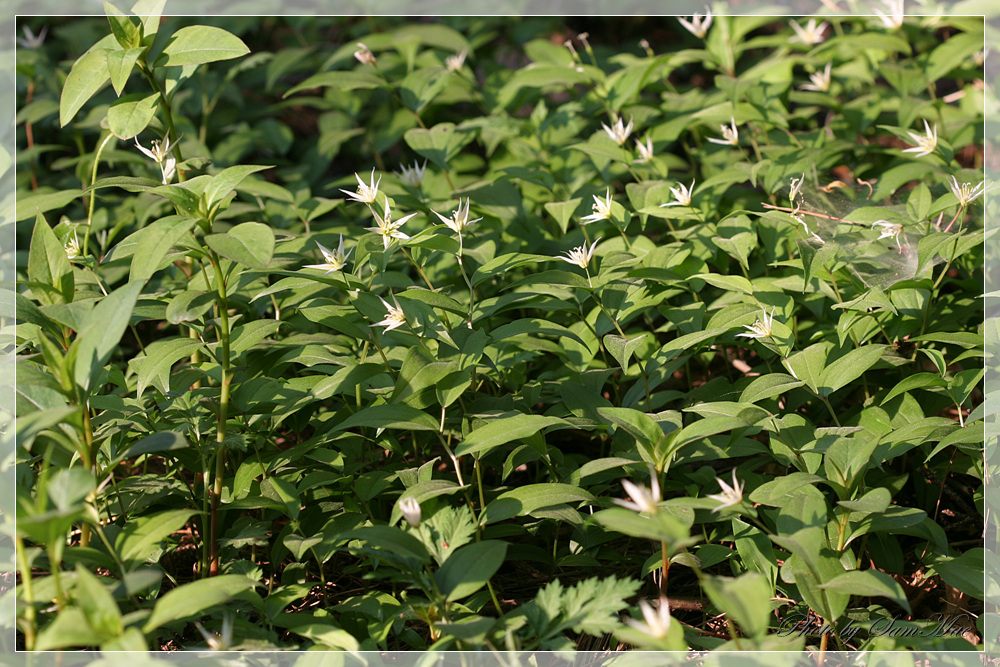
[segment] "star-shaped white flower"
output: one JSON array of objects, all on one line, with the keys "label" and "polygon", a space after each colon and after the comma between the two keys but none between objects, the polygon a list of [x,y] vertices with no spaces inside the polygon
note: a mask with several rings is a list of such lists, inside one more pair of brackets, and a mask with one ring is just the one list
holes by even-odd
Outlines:
[{"label": "star-shaped white flower", "polygon": [[721,125],[720,130],[724,139],[708,138],[708,142],[724,145],[730,145],[737,146],[739,143],[739,135],[737,126],[736,126],[734,117],[731,117],[731,126]]},{"label": "star-shaped white flower", "polygon": [[372,327],[381,326],[386,326],[382,333],[386,333],[392,330],[400,327],[406,324],[406,317],[395,296],[393,294],[393,300],[395,306],[391,305],[379,296],[379,299],[386,308],[387,313],[384,319],[370,326]]},{"label": "star-shaped white flower", "polygon": [[586,270],[593,255],[594,251],[600,240],[596,240],[593,244],[588,247],[586,243],[569,251],[565,256],[557,257],[562,260],[580,267]]},{"label": "star-shaped white flower", "polygon": [[73,259],[78,258],[81,254],[81,248],[75,230],[74,231],[72,237],[67,239],[65,246],[65,251],[68,259]]},{"label": "star-shaped white flower", "polygon": [[374,232],[382,236],[384,246],[386,250],[393,239],[410,240],[409,236],[398,230],[404,223],[418,213],[412,213],[407,215],[395,222],[391,220],[391,212],[388,197],[384,195],[384,216],[379,216],[373,209],[372,212],[378,226],[365,229],[368,231]]},{"label": "star-shaped white flower", "polygon": [[888,14],[876,9],[874,10],[884,27],[894,30],[898,30],[903,24],[905,16],[904,9],[904,0],[883,0],[883,4],[887,7]]},{"label": "star-shaped white flower", "polygon": [[810,18],[805,27],[794,21],[789,21],[789,24],[796,33],[796,39],[806,45],[813,46],[824,41],[824,32],[828,26],[828,23],[824,21],[818,25],[815,18]]},{"label": "star-shaped white flower", "polygon": [[949,187],[959,201],[961,207],[966,207],[985,192],[985,181],[973,187],[971,183],[963,183],[959,184],[955,176],[952,176],[952,183]]},{"label": "star-shaped white flower", "polygon": [[713,16],[710,8],[706,6],[704,15],[695,13],[690,21],[680,17],[678,19],[682,26],[698,38],[704,38],[712,24],[713,20]]},{"label": "star-shaped white flower", "polygon": [[722,494],[713,494],[706,497],[719,501],[721,504],[713,510],[713,514],[727,507],[731,507],[739,505],[743,500],[743,494],[744,484],[739,482],[736,475],[736,468],[732,472],[733,485],[731,486],[717,477],[717,482],[722,490]]},{"label": "star-shaped white flower", "polygon": [[470,199],[466,197],[464,209],[460,198],[459,205],[457,209],[453,211],[451,217],[447,218],[435,211],[435,213],[441,221],[453,231],[461,236],[463,231],[468,228],[471,228],[474,224],[482,219],[481,217],[471,220],[468,219],[469,215]]},{"label": "star-shaped white flower", "polygon": [[831,84],[831,70],[832,64],[828,63],[823,71],[810,74],[810,79],[811,83],[800,86],[800,90],[805,90],[819,92],[828,92]]},{"label": "star-shaped white flower", "polygon": [[795,200],[799,197],[805,176],[803,172],[800,177],[791,177],[790,186],[789,200],[798,210],[798,205]]},{"label": "star-shaped white flower", "polygon": [[346,265],[347,259],[353,249],[344,253],[344,247],[343,236],[341,233],[339,241],[339,245],[336,251],[332,251],[326,248],[317,241],[316,244],[319,248],[326,263],[314,265],[307,265],[303,268],[311,268],[325,270],[324,276],[336,271],[340,271]]},{"label": "star-shaped white flower", "polygon": [[446,67],[449,71],[455,72],[461,69],[467,56],[466,50],[462,50],[460,53],[446,57],[445,61]]},{"label": "star-shaped white flower", "polygon": [[601,200],[597,195],[593,195],[594,203],[592,207],[593,214],[581,218],[581,223],[585,225],[605,219],[610,219],[611,215],[611,209],[612,199],[610,193],[610,189],[608,187],[605,200]]},{"label": "star-shaped white flower", "polygon": [[162,143],[153,139],[151,143],[151,148],[148,149],[139,144],[138,138],[136,138],[135,144],[138,149],[148,157],[156,161],[161,170],[162,182],[165,185],[169,183],[176,171],[176,159],[169,154],[177,144],[170,144],[169,136],[164,138]]},{"label": "star-shaped white flower", "polygon": [[774,309],[773,307],[770,315],[764,310],[761,318],[755,321],[753,325],[744,325],[744,328],[748,329],[751,333],[743,333],[737,334],[737,337],[746,337],[754,339],[765,338],[772,336],[773,316]]},{"label": "star-shaped white flower", "polygon": [[356,192],[352,192],[342,189],[339,190],[348,195],[350,201],[355,201],[368,204],[372,204],[376,202],[381,177],[376,181],[374,176],[375,170],[372,171],[370,184],[365,184],[359,175],[355,173],[356,178],[358,182],[358,188]]},{"label": "star-shaped white flower", "polygon": [[632,501],[613,499],[616,504],[637,512],[646,512],[655,515],[659,510],[658,504],[660,500],[660,489],[656,472],[651,470],[651,478],[652,488],[634,484],[628,480],[622,480],[622,486]]},{"label": "star-shaped white flower", "polygon": [[23,48],[28,49],[36,49],[42,46],[45,40],[49,26],[45,25],[37,36],[33,32],[27,25],[23,25],[22,28],[24,34],[24,38],[16,38],[17,44]]},{"label": "star-shaped white flower", "polygon": [[677,188],[670,188],[670,191],[674,198],[671,202],[659,205],[660,207],[681,206],[690,206],[694,187],[696,181],[693,180],[690,186],[686,186],[682,183],[678,183]]},{"label": "star-shaped white flower", "polygon": [[420,187],[425,174],[427,162],[426,159],[422,166],[415,161],[412,168],[408,167],[404,165],[400,165],[400,175],[403,181],[409,185],[416,188]]},{"label": "star-shaped white flower", "polygon": [[883,239],[890,238],[896,241],[899,252],[903,251],[901,244],[900,237],[902,236],[903,228],[902,224],[894,223],[884,220],[879,220],[871,224],[873,228],[880,227],[880,233],[879,240]]},{"label": "star-shaped white flower", "polygon": [[907,132],[917,145],[913,147],[903,150],[904,153],[915,153],[917,158],[928,155],[934,152],[937,146],[938,137],[936,123],[932,128],[924,118],[925,132],[925,136],[915,132]]},{"label": "star-shaped white flower", "polygon": [[662,639],[667,636],[671,623],[671,619],[668,601],[665,597],[660,597],[656,610],[644,600],[640,600],[639,606],[644,618],[645,622],[629,619],[625,622],[635,629],[652,638]]},{"label": "star-shaped white flower", "polygon": [[639,157],[634,160],[635,163],[646,163],[653,159],[654,155],[654,150],[651,138],[647,135],[644,142],[637,139],[636,142],[636,150]]},{"label": "star-shaped white flower", "polygon": [[623,145],[627,140],[633,129],[633,121],[631,118],[626,126],[621,117],[617,117],[612,127],[602,123],[602,127],[605,133],[614,141],[619,145]]}]

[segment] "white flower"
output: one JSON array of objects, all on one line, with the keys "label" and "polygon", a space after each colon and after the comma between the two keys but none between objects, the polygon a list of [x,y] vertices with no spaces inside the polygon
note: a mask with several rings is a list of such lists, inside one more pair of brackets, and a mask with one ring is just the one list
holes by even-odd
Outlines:
[{"label": "white flower", "polygon": [[23,25],[24,38],[16,38],[17,44],[26,49],[36,49],[42,46],[45,40],[49,26],[44,26],[37,37],[27,25]]},{"label": "white flower", "polygon": [[730,145],[737,146],[739,142],[738,128],[736,126],[734,117],[731,117],[731,127],[728,127],[724,124],[720,126],[724,139],[708,138],[708,142],[724,145]]},{"label": "white flower", "polygon": [[365,44],[359,42],[357,45],[360,48],[354,53],[354,57],[363,64],[375,66],[377,61],[375,56]]},{"label": "white flower", "polygon": [[733,485],[731,487],[725,482],[717,477],[717,481],[722,491],[721,494],[708,495],[707,497],[718,501],[723,504],[721,504],[713,510],[713,513],[721,510],[724,508],[738,505],[742,502],[744,485],[737,480],[735,468],[732,472]]},{"label": "white flower", "polygon": [[584,45],[585,49],[589,52],[591,51],[591,47],[588,41],[589,36],[589,32],[582,32],[577,35],[577,39]]},{"label": "white flower", "polygon": [[81,255],[81,250],[78,238],[74,229],[72,237],[67,239],[65,246],[65,251],[68,259],[75,259]]},{"label": "white flower", "polygon": [[674,201],[660,205],[660,207],[681,206],[690,206],[694,186],[696,181],[693,180],[690,186],[686,186],[682,183],[678,183],[677,188],[670,188],[670,192],[674,197]]},{"label": "white flower", "polygon": [[435,211],[435,213],[444,224],[457,234],[461,235],[466,228],[471,228],[474,224],[482,219],[481,217],[472,220],[468,220],[469,213],[470,199],[466,198],[464,209],[460,198],[458,208],[452,212],[452,218],[447,218]]},{"label": "white flower", "polygon": [[393,294],[393,299],[395,306],[390,305],[383,299],[379,297],[380,300],[385,307],[387,311],[386,317],[382,320],[370,326],[372,327],[379,326],[385,326],[383,333],[386,333],[392,330],[400,327],[406,324],[406,317]]},{"label": "white flower", "polygon": [[602,128],[609,137],[619,145],[623,145],[627,140],[633,129],[633,122],[631,118],[626,127],[621,117],[618,117],[612,127],[602,123]]},{"label": "white flower", "polygon": [[824,41],[824,32],[828,26],[827,22],[823,22],[818,25],[815,18],[810,18],[805,28],[793,20],[788,22],[796,33],[796,39],[809,46],[813,46]]},{"label": "white flower", "polygon": [[227,612],[224,615],[220,634],[216,635],[205,630],[200,623],[196,622],[195,625],[206,642],[210,650],[215,651],[229,651],[232,644],[233,621],[231,614]]},{"label": "white flower", "polygon": [[653,159],[654,155],[654,150],[651,138],[647,135],[644,142],[636,140],[636,150],[639,156],[638,158],[633,161],[636,163],[646,163]]},{"label": "white flower", "polygon": [[894,30],[898,30],[903,24],[905,16],[904,11],[904,0],[882,0],[888,11],[888,15],[877,9],[874,10],[884,27]]},{"label": "white flower", "polygon": [[155,161],[156,161],[161,170],[162,182],[165,185],[169,183],[176,171],[176,159],[169,154],[176,145],[176,141],[172,146],[168,137],[164,138],[162,144],[154,139],[151,143],[151,148],[147,149],[139,144],[137,137],[135,146],[144,154]]},{"label": "white flower", "polygon": [[381,174],[376,182],[374,175],[375,170],[373,168],[370,185],[365,183],[356,172],[355,175],[358,182],[358,187],[357,192],[353,193],[340,188],[340,191],[348,195],[350,199],[348,200],[369,204],[375,203],[377,197]]},{"label": "white flower", "polygon": [[402,225],[411,218],[418,214],[412,213],[394,222],[391,219],[391,212],[388,197],[384,195],[384,216],[379,216],[373,209],[372,212],[375,218],[377,225],[376,227],[366,228],[366,230],[374,232],[382,236],[385,250],[394,238],[405,240],[410,240],[409,236],[398,230]]},{"label": "white flower", "polygon": [[977,67],[982,67],[985,63],[986,58],[989,51],[989,47],[985,48],[985,49],[978,51],[972,55],[972,60],[973,64]]},{"label": "white flower", "polygon": [[651,470],[652,489],[639,485],[634,484],[627,480],[622,480],[622,485],[632,502],[619,499],[612,499],[616,504],[637,512],[646,512],[655,515],[659,510],[658,504],[660,500],[660,488],[655,470]]},{"label": "white flower", "polygon": [[965,183],[959,184],[956,178],[952,175],[952,183],[949,187],[959,201],[961,207],[967,207],[973,201],[983,194],[985,190],[985,181],[973,187],[971,183]]},{"label": "white flower", "polygon": [[879,240],[889,238],[894,239],[900,252],[902,252],[900,237],[901,237],[903,230],[903,226],[898,223],[894,223],[884,220],[880,220],[872,223],[872,227],[880,227],[880,233]]},{"label": "white flower", "polygon": [[656,610],[644,600],[639,601],[639,606],[645,620],[645,623],[630,619],[625,622],[635,629],[653,638],[662,639],[666,637],[669,631],[671,619],[668,601],[665,597],[661,597],[658,602],[658,606]]},{"label": "white flower", "polygon": [[569,251],[566,255],[557,258],[569,263],[574,264],[586,270],[593,255],[594,251],[600,240],[596,240],[589,248],[586,243]]},{"label": "white flower", "polygon": [[915,132],[907,132],[917,145],[911,148],[905,149],[901,152],[908,153],[916,153],[916,157],[920,157],[931,154],[937,148],[937,130],[936,123],[932,128],[928,123],[924,118],[925,132],[925,136]]},{"label": "white flower", "polygon": [[737,334],[737,338],[741,336],[756,339],[769,337],[772,335],[773,315],[774,309],[773,307],[770,317],[765,309],[761,318],[755,321],[753,325],[743,325],[747,329],[752,333],[743,333]]},{"label": "white flower", "polygon": [[399,501],[399,507],[402,514],[407,523],[414,528],[419,527],[422,516],[420,504],[414,497],[408,497]]},{"label": "white flower", "polygon": [[400,175],[403,181],[415,188],[420,186],[424,177],[427,163],[426,159],[422,166],[415,161],[412,168],[402,165],[400,167],[401,171]]},{"label": "white flower", "polygon": [[791,203],[795,204],[796,199],[799,197],[805,174],[804,173],[798,178],[792,177],[790,184],[790,188],[789,199]]},{"label": "white flower", "polygon": [[712,23],[713,17],[711,10],[706,6],[706,15],[694,14],[690,21],[683,18],[678,17],[678,20],[684,28],[694,35],[699,38],[704,38]]},{"label": "white flower", "polygon": [[336,271],[339,271],[346,265],[347,259],[353,249],[345,254],[344,249],[343,235],[341,233],[338,250],[334,251],[329,250],[317,241],[316,244],[320,250],[326,263],[315,265],[307,265],[303,268],[311,268],[325,270],[324,276]]},{"label": "white flower", "polygon": [[819,92],[828,92],[831,84],[831,68],[832,64],[828,63],[822,72],[816,72],[810,75],[810,79],[811,83],[800,86],[800,90],[805,90]]},{"label": "white flower", "polygon": [[445,61],[447,69],[452,72],[459,71],[462,67],[465,61],[467,54],[466,50],[462,50],[460,53],[446,57]]},{"label": "white flower", "polygon": [[611,215],[611,209],[612,199],[610,193],[610,188],[607,189],[606,199],[602,201],[597,195],[593,195],[594,203],[592,207],[593,213],[582,218],[581,223],[585,225],[594,222],[605,219],[610,219]]}]

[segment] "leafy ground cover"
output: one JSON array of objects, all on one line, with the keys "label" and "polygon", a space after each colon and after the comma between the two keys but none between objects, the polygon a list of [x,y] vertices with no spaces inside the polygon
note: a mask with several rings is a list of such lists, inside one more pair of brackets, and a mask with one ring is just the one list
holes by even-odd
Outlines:
[{"label": "leafy ground cover", "polygon": [[851,17],[783,21],[768,17],[701,16],[679,20],[160,18],[162,3],[140,0],[128,15],[108,4],[106,20],[30,20],[18,54],[18,318],[4,333],[17,344],[17,625],[23,648],[460,649],[974,649],[983,635],[983,335],[983,21],[972,18]]}]

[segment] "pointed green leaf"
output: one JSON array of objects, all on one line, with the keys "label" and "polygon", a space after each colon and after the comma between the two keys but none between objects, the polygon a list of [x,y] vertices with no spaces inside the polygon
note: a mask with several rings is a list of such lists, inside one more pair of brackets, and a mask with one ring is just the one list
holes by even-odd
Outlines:
[{"label": "pointed green leaf", "polygon": [[911,613],[910,605],[900,584],[886,573],[874,570],[856,570],[843,573],[820,585],[820,589],[837,591],[845,594],[866,597],[882,597],[887,598],[895,602],[905,609],[907,613]]},{"label": "pointed green leaf", "polygon": [[140,281],[133,281],[119,288],[100,301],[89,314],[74,344],[76,348],[76,358],[74,370],[74,380],[85,392],[90,390],[94,380],[117,347],[120,340],[129,322],[133,310],[144,283]]},{"label": "pointed green leaf", "polygon": [[258,269],[265,269],[270,262],[273,255],[275,242],[273,231],[266,225],[255,222],[248,222],[237,225],[224,234],[213,234],[205,237],[206,244],[220,255],[225,258],[248,267]]},{"label": "pointed green leaf", "polygon": [[38,212],[30,243],[28,261],[28,277],[30,281],[51,287],[52,291],[44,290],[35,290],[35,298],[44,305],[72,302],[74,293],[74,279],[72,269],[64,247],[60,242],[42,214]]},{"label": "pointed green leaf", "polygon": [[110,131],[121,139],[125,140],[133,138],[143,131],[150,123],[156,112],[159,96],[155,94],[145,95],[138,93],[124,96],[112,103],[108,110],[108,122]]},{"label": "pointed green leaf", "polygon": [[229,32],[220,28],[209,26],[197,25],[182,28],[173,34],[157,61],[157,66],[173,66],[194,65],[236,58],[248,54],[250,50],[241,39]]},{"label": "pointed green leaf", "polygon": [[117,95],[121,95],[138,58],[143,52],[143,48],[131,48],[121,51],[107,51],[107,66],[113,87]]},{"label": "pointed green leaf", "polygon": [[65,81],[60,98],[60,126],[64,126],[69,123],[86,102],[104,86],[110,79],[107,61],[108,49],[96,49],[85,54],[75,63]]},{"label": "pointed green leaf", "polygon": [[449,602],[459,600],[473,594],[485,585],[501,566],[506,555],[507,543],[496,540],[486,540],[464,546],[454,552],[434,575],[439,589]]},{"label": "pointed green leaf", "polygon": [[527,438],[541,432],[545,427],[567,423],[560,418],[535,415],[522,414],[495,420],[471,432],[454,450],[456,456],[485,453],[511,441]]},{"label": "pointed green leaf", "polygon": [[245,575],[233,574],[231,575],[222,575],[185,584],[170,591],[157,600],[152,612],[142,629],[144,633],[149,633],[159,627],[171,622],[201,615],[204,611],[227,602],[240,593],[250,590],[257,584]]}]

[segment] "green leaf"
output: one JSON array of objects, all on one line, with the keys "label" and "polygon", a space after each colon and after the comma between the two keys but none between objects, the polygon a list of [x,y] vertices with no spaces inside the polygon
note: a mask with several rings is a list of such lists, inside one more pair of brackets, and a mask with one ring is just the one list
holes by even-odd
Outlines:
[{"label": "green leaf", "polygon": [[983,35],[963,32],[952,36],[943,43],[935,47],[928,57],[925,64],[925,73],[927,80],[932,83],[945,76],[954,69],[968,63],[970,56],[983,48]]},{"label": "green leaf", "polygon": [[230,351],[232,359],[236,359],[241,354],[259,343],[267,337],[275,333],[281,325],[281,321],[271,320],[253,320],[236,327],[231,333],[231,341]]},{"label": "green leaf", "polygon": [[526,264],[542,262],[552,260],[549,256],[521,253],[507,253],[494,258],[475,271],[471,279],[473,287],[490,278],[503,274]]},{"label": "green leaf", "polygon": [[573,502],[590,501],[595,499],[590,493],[578,487],[566,484],[554,483],[539,483],[523,486],[506,492],[487,504],[479,521],[483,525],[518,516],[524,516],[542,508]]},{"label": "green leaf", "polygon": [[366,71],[333,71],[316,74],[294,86],[283,95],[287,97],[300,91],[326,87],[345,92],[362,89],[388,88],[389,84],[381,77],[374,72]]},{"label": "green leaf", "polygon": [[817,385],[820,396],[827,396],[857,379],[879,361],[886,346],[870,344],[852,350],[827,366],[821,373]]},{"label": "green leaf", "polygon": [[446,480],[430,480],[420,482],[410,487],[400,495],[393,507],[390,519],[390,524],[394,524],[399,521],[403,514],[400,508],[400,501],[408,498],[412,498],[421,504],[426,501],[442,495],[449,495],[468,487],[459,485],[454,482]]},{"label": "green leaf", "polygon": [[82,191],[74,189],[66,189],[55,192],[48,192],[41,194],[22,196],[18,193],[16,216],[16,222],[28,219],[33,215],[44,213],[52,210],[61,209],[81,196]]},{"label": "green leaf", "polygon": [[207,210],[211,211],[214,206],[222,201],[226,196],[232,192],[249,176],[254,173],[273,168],[269,165],[237,165],[223,170],[212,177],[204,188],[202,196]]},{"label": "green leaf", "polygon": [[473,140],[475,133],[471,131],[458,129],[453,123],[440,123],[428,129],[414,128],[405,132],[404,139],[409,147],[419,155],[447,172],[449,161],[457,155],[461,148]]},{"label": "green leaf", "polygon": [[648,415],[632,408],[606,407],[601,407],[596,410],[599,415],[628,432],[637,442],[651,453],[657,444],[665,436],[661,425]]},{"label": "green leaf", "polygon": [[81,56],[74,64],[63,86],[60,98],[60,126],[63,127],[70,122],[83,105],[110,80],[110,76],[107,63],[107,49],[96,49]]},{"label": "green leaf", "polygon": [[365,547],[386,551],[396,556],[413,559],[425,564],[430,563],[430,557],[424,545],[415,537],[398,528],[382,525],[367,526],[337,534],[337,539],[356,539],[361,541]]},{"label": "green leaf", "polygon": [[236,58],[248,54],[250,51],[243,41],[228,31],[215,27],[199,25],[181,28],[171,36],[157,61],[157,66],[173,66],[194,65]]},{"label": "green leaf", "polygon": [[545,210],[549,212],[559,225],[564,235],[567,231],[569,223],[582,201],[582,198],[574,198],[563,202],[548,202],[544,204]]},{"label": "green leaf", "polygon": [[419,112],[439,94],[449,82],[451,72],[445,68],[437,67],[426,67],[416,69],[406,76],[399,85],[400,97],[405,105],[414,112]]},{"label": "green leaf", "polygon": [[107,68],[111,79],[112,85],[117,95],[121,95],[128,80],[134,68],[136,61],[143,52],[143,48],[129,48],[122,51],[107,51]]},{"label": "green leaf", "polygon": [[129,323],[131,315],[143,286],[143,281],[133,281],[112,292],[98,303],[88,315],[73,344],[76,354],[74,370],[74,380],[85,392],[89,392],[96,377],[115,351],[122,336]]},{"label": "green leaf", "polygon": [[148,38],[156,34],[158,30],[160,20],[166,0],[137,0],[130,10],[133,15],[139,17],[142,23],[144,38]]},{"label": "green leaf", "polygon": [[127,140],[136,136],[148,126],[155,114],[159,98],[157,94],[144,95],[139,93],[124,96],[112,103],[108,110],[108,122],[110,131],[120,139]]},{"label": "green leaf", "polygon": [[271,487],[284,505],[287,513],[293,520],[297,520],[302,504],[294,485],[278,477],[271,477],[266,479],[262,484],[262,488],[266,482]]},{"label": "green leaf", "polygon": [[147,559],[158,551],[160,543],[170,535],[184,527],[195,511],[188,509],[172,510],[132,517],[116,538],[115,547],[127,569],[133,569],[145,563]]},{"label": "green leaf", "polygon": [[749,294],[754,294],[753,286],[750,281],[741,276],[726,275],[710,273],[693,275],[691,279],[700,279],[722,289],[729,291],[737,291]]},{"label": "green leaf", "polygon": [[884,405],[897,396],[915,389],[922,389],[930,387],[947,387],[948,383],[936,374],[927,372],[922,372],[908,376],[898,383],[881,401],[881,405]]},{"label": "green leaf", "polygon": [[641,514],[628,509],[615,507],[595,513],[591,517],[607,530],[641,539],[648,539],[656,541],[666,541],[672,550],[695,542],[690,536],[690,530],[685,524],[665,511],[660,511],[654,515]]},{"label": "green leaf", "polygon": [[550,321],[538,318],[523,318],[495,328],[490,334],[492,341],[497,342],[515,336],[524,334],[547,335],[563,338],[568,338],[586,347],[586,343],[574,332],[563,326]]},{"label": "green leaf", "polygon": [[178,241],[193,228],[197,222],[197,218],[182,216],[172,215],[153,222],[138,233],[138,242],[135,248],[129,275],[130,281],[146,281],[158,270],[165,256]]},{"label": "green leaf", "polygon": [[121,613],[112,595],[99,578],[94,575],[81,564],[77,562],[76,569],[76,598],[92,631],[100,637],[102,641],[113,638],[121,634],[124,630]]},{"label": "green leaf", "polygon": [[624,372],[627,372],[629,359],[637,348],[642,344],[646,334],[641,334],[629,340],[613,334],[607,334],[604,338],[605,347],[612,356],[619,364]]},{"label": "green leaf", "polygon": [[141,398],[143,391],[149,386],[155,386],[165,397],[170,389],[171,367],[181,359],[189,357],[196,351],[201,349],[205,346],[200,340],[184,337],[157,340],[146,346],[145,356],[138,359],[136,363],[137,385],[137,398]]},{"label": "green leaf", "polygon": [[878,487],[866,493],[860,499],[849,501],[839,501],[837,504],[854,512],[867,513],[877,513],[885,511],[890,506],[892,499],[891,491],[883,487]]},{"label": "green leaf", "polygon": [[275,241],[273,230],[266,225],[255,222],[245,222],[234,227],[224,234],[212,234],[205,237],[205,241],[210,248],[223,257],[232,261],[254,269],[265,269],[269,264],[273,256]]},{"label": "green leaf", "polygon": [[980,548],[971,548],[956,558],[944,557],[938,557],[931,561],[934,568],[949,585],[978,600],[985,600],[984,579],[984,550]]},{"label": "green leaf", "polygon": [[333,431],[340,431],[358,427],[437,431],[440,425],[429,414],[405,404],[388,404],[365,408],[353,415],[334,427]]},{"label": "green leaf", "polygon": [[456,456],[471,454],[481,455],[514,440],[524,439],[541,432],[544,428],[559,424],[567,424],[563,419],[538,415],[519,414],[515,416],[497,419],[471,432],[454,450]]},{"label": "green leaf", "polygon": [[135,39],[138,33],[135,25],[128,16],[124,14],[116,7],[105,0],[104,3],[104,9],[109,22],[112,33],[119,44],[122,48],[127,49],[135,45]]},{"label": "green leaf", "polygon": [[703,587],[714,606],[726,613],[729,618],[737,622],[746,633],[753,637],[761,637],[766,634],[768,627],[768,615],[760,612],[770,607],[773,589],[764,576],[753,572],[748,572],[736,578],[712,576],[705,576],[702,580]]},{"label": "green leaf", "polygon": [[820,589],[838,591],[845,594],[866,597],[885,597],[895,602],[905,609],[908,613],[912,613],[909,603],[902,588],[897,581],[884,572],[873,570],[856,570],[846,572],[835,577],[826,583],[820,584]]},{"label": "green leaf", "polygon": [[495,540],[486,540],[464,546],[453,553],[434,575],[439,589],[449,602],[465,598],[482,588],[501,566],[506,555],[507,543]]},{"label": "green leaf", "polygon": [[754,403],[780,395],[803,385],[802,382],[789,375],[782,373],[768,373],[753,380],[743,391],[739,399],[739,403]]},{"label": "green leaf", "polygon": [[199,319],[212,308],[216,300],[216,296],[213,292],[189,290],[182,292],[171,300],[166,309],[166,320],[172,324],[179,324],[184,322],[195,321]]},{"label": "green leaf", "polygon": [[240,593],[250,590],[256,586],[255,582],[246,576],[238,574],[230,574],[199,580],[182,585],[166,593],[156,602],[151,614],[141,629],[147,634],[168,623],[200,615],[205,611],[213,607],[224,604]]},{"label": "green leaf", "polygon": [[35,298],[44,305],[72,302],[74,293],[74,279],[71,265],[67,257],[66,251],[41,213],[37,213],[30,244],[28,258],[28,278],[32,282],[51,287],[52,291],[41,289],[33,290]]},{"label": "green leaf", "polygon": [[148,436],[140,440],[129,448],[122,457],[124,459],[129,459],[137,457],[144,454],[158,453],[180,449],[187,448],[189,444],[183,435],[174,431],[161,431]]}]

